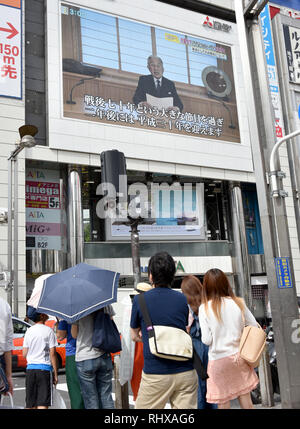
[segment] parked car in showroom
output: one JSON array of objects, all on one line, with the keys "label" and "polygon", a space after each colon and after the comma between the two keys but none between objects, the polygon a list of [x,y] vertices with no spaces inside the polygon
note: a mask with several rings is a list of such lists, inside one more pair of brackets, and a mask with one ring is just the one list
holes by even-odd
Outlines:
[{"label": "parked car in showroom", "polygon": [[[14,330],[13,338],[13,342],[14,348],[12,352],[12,368],[13,372],[18,371],[25,371],[27,364],[27,362],[22,353],[24,337],[27,329],[31,327],[33,323],[31,324],[23,320],[13,316],[12,318],[13,324],[13,332]],[[56,347],[56,351],[58,362],[58,368],[65,368],[65,353],[66,339],[62,341],[58,341],[58,346]],[[55,330],[55,320],[47,320],[46,324]]]}]

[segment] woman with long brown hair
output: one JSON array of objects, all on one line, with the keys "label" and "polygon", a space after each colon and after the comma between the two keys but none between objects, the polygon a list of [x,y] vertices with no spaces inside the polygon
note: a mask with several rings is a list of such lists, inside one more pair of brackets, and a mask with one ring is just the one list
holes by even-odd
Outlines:
[{"label": "woman with long brown hair", "polygon": [[[199,307],[201,303],[202,285],[199,279],[191,274],[183,278],[181,285],[181,289],[184,295],[186,296],[189,307],[189,323],[188,330],[192,338],[193,346],[200,358],[205,369],[207,368],[208,358],[208,347],[201,340],[201,331],[198,316]],[[201,377],[198,377],[198,409],[212,409],[216,408],[216,404],[210,404],[206,402],[206,380],[202,380]]]},{"label": "woman with long brown hair", "polygon": [[243,300],[235,295],[232,289],[228,279],[224,272],[216,268],[208,271],[204,276],[203,283],[202,303],[199,309],[199,319],[202,335],[202,342],[209,346],[207,372],[209,377],[207,381],[207,393],[206,400],[210,403],[217,403],[219,408],[223,409],[230,408],[230,400],[238,398],[240,403],[241,408],[249,409],[253,408],[250,393],[258,384],[258,378],[254,370],[239,355],[239,344],[243,329],[245,325],[257,326],[257,323],[254,317],[245,304]]}]

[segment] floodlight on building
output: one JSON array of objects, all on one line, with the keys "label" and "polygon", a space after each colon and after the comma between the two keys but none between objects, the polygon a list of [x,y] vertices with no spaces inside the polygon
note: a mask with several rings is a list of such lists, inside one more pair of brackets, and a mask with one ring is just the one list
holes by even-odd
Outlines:
[{"label": "floodlight on building", "polygon": [[[6,287],[8,302],[12,309],[12,291],[14,288],[14,303],[13,312],[17,317],[18,313],[18,160],[17,155],[25,148],[30,148],[36,145],[36,141],[34,137],[38,133],[38,128],[33,125],[23,125],[19,129],[20,140],[17,142],[16,147],[11,153],[8,159],[8,211],[7,215],[8,223],[8,271],[9,277],[7,287]],[[12,186],[13,180],[12,175],[14,169],[14,191]],[[14,230],[14,238],[12,243],[12,233]],[[14,208],[11,206],[14,200]]]}]

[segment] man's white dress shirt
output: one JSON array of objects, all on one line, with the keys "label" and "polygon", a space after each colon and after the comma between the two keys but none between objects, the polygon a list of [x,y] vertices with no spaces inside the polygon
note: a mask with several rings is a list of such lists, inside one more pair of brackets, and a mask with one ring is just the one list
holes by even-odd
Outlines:
[{"label": "man's white dress shirt", "polygon": [[5,300],[0,297],[0,356],[4,354],[5,352],[13,350],[13,327],[11,314],[11,310],[9,304]]}]

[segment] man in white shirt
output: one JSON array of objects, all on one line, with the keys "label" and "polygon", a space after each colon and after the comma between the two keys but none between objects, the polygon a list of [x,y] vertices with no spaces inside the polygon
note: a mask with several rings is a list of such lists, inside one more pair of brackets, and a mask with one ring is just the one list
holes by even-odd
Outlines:
[{"label": "man in white shirt", "polygon": [[45,409],[52,405],[52,384],[56,385],[58,380],[57,375],[57,366],[56,351],[57,341],[54,331],[44,323],[48,320],[47,314],[37,313],[36,320],[36,324],[27,330],[24,337],[23,350],[23,356],[27,359],[26,378],[26,408]]},{"label": "man in white shirt", "polygon": [[8,393],[13,393],[12,370],[12,356],[11,352],[13,349],[13,327],[12,320],[11,309],[8,303],[4,299],[0,298],[0,365],[5,371],[9,387]]}]

